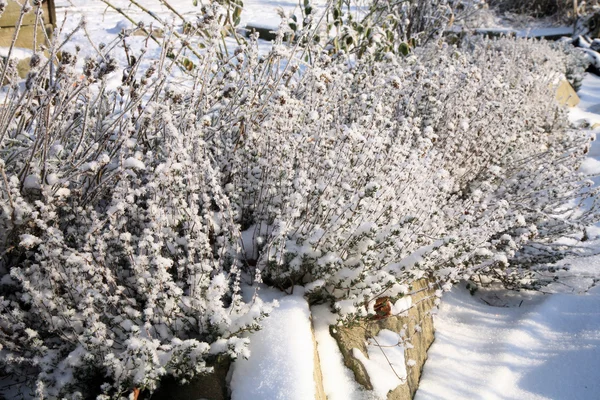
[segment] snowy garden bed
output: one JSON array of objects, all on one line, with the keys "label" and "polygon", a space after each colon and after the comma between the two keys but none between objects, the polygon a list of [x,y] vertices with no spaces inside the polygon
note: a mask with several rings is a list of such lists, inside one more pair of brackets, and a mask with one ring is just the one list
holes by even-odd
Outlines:
[{"label": "snowy garden bed", "polygon": [[[565,257],[588,256],[596,250],[586,245],[599,218],[594,164],[587,159],[594,133],[569,123],[565,108],[555,101],[557,86],[565,80],[580,85],[585,60],[569,46],[525,40],[467,37],[455,46],[441,40],[450,16],[445,1],[411,2],[403,20],[378,19],[380,9],[354,24],[337,8],[300,7],[301,19],[288,15],[273,46],[236,36],[237,10],[214,4],[196,8],[186,2],[178,12],[163,2],[157,13],[117,0],[89,5],[57,2],[58,9],[87,14],[87,23],[67,18],[52,47],[32,52],[26,79],[19,79],[12,61],[3,63],[0,123],[0,362],[5,397],[120,399],[146,397],[168,380],[186,384],[215,373],[215,398],[251,399],[288,398],[372,399],[409,398],[415,392],[433,328],[430,313],[453,284],[466,280],[481,286],[494,282],[514,290],[543,290],[572,284],[568,266],[554,264]],[[450,311],[454,296],[464,296],[457,288],[448,294]],[[411,17],[419,28],[407,34]],[[102,16],[103,25],[89,22]]]}]

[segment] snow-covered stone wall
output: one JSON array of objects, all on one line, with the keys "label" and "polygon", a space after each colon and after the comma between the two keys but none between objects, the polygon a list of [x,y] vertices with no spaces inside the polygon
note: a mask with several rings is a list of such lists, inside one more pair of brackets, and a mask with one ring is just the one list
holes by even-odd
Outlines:
[{"label": "snow-covered stone wall", "polygon": [[[410,296],[404,300],[407,310],[399,315],[361,323],[351,327],[331,327],[330,332],[337,342],[344,358],[344,364],[354,372],[355,379],[367,389],[372,390],[379,394],[387,392],[387,398],[391,400],[411,399],[417,389],[423,366],[427,358],[427,351],[434,339],[434,328],[431,312],[434,307],[436,297],[435,292],[437,288],[425,279],[414,282]],[[389,387],[384,386],[391,379],[380,379],[378,375],[391,373],[396,376],[396,382],[400,383],[388,392]],[[403,349],[405,366],[397,366],[397,356],[393,357],[392,351],[397,352],[399,348]],[[378,350],[383,356],[383,365],[379,362],[378,368],[370,362],[376,356]],[[395,333],[398,339],[396,344],[390,342],[390,333]]]}]

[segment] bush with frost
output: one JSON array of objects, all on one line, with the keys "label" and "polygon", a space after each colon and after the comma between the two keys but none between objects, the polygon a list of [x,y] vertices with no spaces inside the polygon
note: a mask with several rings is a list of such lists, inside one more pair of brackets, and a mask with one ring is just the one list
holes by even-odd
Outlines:
[{"label": "bush with frost", "polygon": [[506,40],[467,40],[459,49],[434,41],[404,57],[369,43],[361,59],[340,50],[308,48],[312,32],[284,46],[282,31],[269,53],[259,55],[255,35],[229,53],[220,50],[222,26],[228,23],[223,7],[205,6],[200,18],[186,28],[202,36],[167,35],[159,59],[147,63],[142,50],[128,49],[127,66],[118,65],[112,49],[128,43],[127,32],[99,49],[97,56],[80,60],[78,53],[54,45],[47,60],[40,52],[31,58],[32,70],[24,82],[16,82],[12,63],[2,66],[5,105],[0,111],[0,370],[22,388],[30,388],[40,398],[88,396],[102,391],[102,398],[128,396],[135,388],[153,390],[164,375],[184,380],[209,370],[210,361],[219,355],[248,356],[245,332],[257,329],[269,309],[257,296],[242,296],[242,285],[263,281],[284,290],[305,284],[313,301],[330,301],[346,322],[372,314],[376,297],[402,297],[414,280],[429,276],[445,282],[479,275],[501,280],[510,285],[536,285],[536,266],[575,251],[556,241],[598,220],[594,200],[581,209],[576,203],[595,198],[595,192],[577,170],[590,140],[586,133],[569,129],[563,109],[553,101],[555,88],[565,70],[566,54],[540,42]]},{"label": "bush with frost", "polygon": [[299,82],[283,86],[267,105],[261,105],[261,123],[247,124],[217,159],[225,167],[226,187],[242,227],[246,264],[261,271],[265,281],[282,288],[308,283],[314,299],[329,299],[345,318],[364,317],[373,312],[374,300],[380,296],[398,297],[405,293],[413,280],[430,275],[445,281],[486,273],[513,282],[532,283],[531,270],[510,267],[520,263],[520,258],[533,251],[540,262],[556,259],[569,250],[552,245],[556,239],[597,221],[596,205],[583,214],[560,210],[572,200],[596,196],[577,170],[590,140],[585,132],[569,130],[564,109],[554,101],[556,84],[563,76],[565,54],[542,43],[504,39],[498,41],[474,40],[464,44],[465,48],[429,46],[404,59],[389,53],[383,61],[351,61],[342,52],[332,57],[323,55]]},{"label": "bush with frost", "polygon": [[[178,58],[167,58],[178,47],[165,48],[159,60],[143,64],[143,55],[132,50],[129,66],[119,66],[110,49],[115,43],[128,42],[125,35],[99,49],[98,56],[79,60],[78,51],[52,46],[49,60],[40,52],[31,57],[31,71],[24,82],[12,81],[2,92],[4,104],[0,112],[0,370],[2,377],[13,376],[11,396],[34,394],[38,398],[79,398],[102,393],[101,399],[128,396],[135,388],[153,390],[162,376],[169,375],[183,381],[210,370],[210,361],[220,355],[248,357],[248,339],[240,335],[254,329],[270,309],[257,298],[242,299],[240,284],[239,230],[222,183],[224,178],[204,137],[211,128],[190,109],[180,88],[169,80]],[[205,93],[193,92],[200,100],[215,95],[218,67],[217,34],[197,68],[210,72],[203,81]],[[0,70],[12,80],[9,63]],[[208,25],[216,33],[219,26]]]},{"label": "bush with frost", "polygon": [[399,54],[406,54],[413,48],[437,41],[455,24],[460,26],[469,25],[482,18],[481,14],[488,7],[484,0],[414,0],[403,1],[375,0],[369,1],[364,5],[365,13],[353,13],[350,8],[351,2],[338,0],[332,3],[328,18],[328,31],[333,37],[329,45],[337,51],[341,50],[357,54],[360,58],[366,53],[375,52],[381,57],[388,52],[393,52]]}]

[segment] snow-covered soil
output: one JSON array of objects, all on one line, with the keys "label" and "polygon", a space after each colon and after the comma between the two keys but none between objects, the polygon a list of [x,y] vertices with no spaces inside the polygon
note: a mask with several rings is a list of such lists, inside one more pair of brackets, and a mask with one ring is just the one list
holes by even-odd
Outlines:
[{"label": "snow-covered soil", "polygon": [[263,323],[263,328],[252,336],[250,347],[251,357],[247,359],[238,359],[233,366],[231,383],[232,400],[302,400],[315,398],[314,361],[313,341],[311,329],[310,312],[301,287],[296,287],[293,295],[285,295],[281,292],[264,287],[259,294],[264,301],[278,301],[279,305]]},{"label": "snow-covered soil", "polygon": [[[55,2],[58,25],[65,19],[66,12],[68,24],[77,23],[84,15],[90,25],[88,28],[91,35],[95,37],[94,33],[113,30],[119,22],[126,19],[117,12],[98,0],[56,0]],[[281,10],[287,14],[298,10],[299,2],[294,0],[245,0],[240,25],[242,27],[249,23],[270,27],[277,27],[281,19],[277,10]],[[128,0],[113,0],[108,3],[120,8],[136,21],[142,21],[148,24],[155,20],[149,14],[130,4]],[[168,4],[172,6],[177,12],[187,18],[192,19],[200,13],[202,2],[197,6],[193,6],[193,0],[167,0]],[[173,13],[158,0],[138,0],[138,2],[151,11],[165,22],[173,20]],[[316,1],[317,5],[327,3],[324,1]],[[114,32],[119,33],[120,29]]]},{"label": "snow-covered soil", "polygon": [[[595,124],[600,124],[600,77],[592,74],[586,74],[586,76],[581,87],[577,93],[580,99],[580,102],[578,106],[570,110],[570,119],[574,122],[588,121],[592,127]],[[590,158],[600,158],[600,145],[596,144],[592,147],[592,151],[596,149],[596,152],[590,152]]]},{"label": "snow-covered soil", "polygon": [[562,294],[551,295],[487,291],[471,296],[468,290],[461,285],[445,295],[439,313],[435,318],[436,338],[430,350],[416,399],[598,399],[600,392],[599,372],[600,368],[600,291],[596,289],[586,295]]}]

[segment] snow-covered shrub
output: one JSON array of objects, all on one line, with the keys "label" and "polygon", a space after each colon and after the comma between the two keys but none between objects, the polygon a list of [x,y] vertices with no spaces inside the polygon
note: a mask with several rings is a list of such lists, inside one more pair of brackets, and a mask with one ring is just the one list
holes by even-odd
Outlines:
[{"label": "snow-covered shrub", "polygon": [[[501,12],[507,12],[531,15],[537,17],[542,17],[551,16],[564,20],[575,17],[574,16],[575,5],[578,4],[572,0],[531,0],[527,1],[509,0],[488,0],[489,5]],[[582,7],[587,3],[585,2],[580,2]],[[593,0],[590,3],[596,2]]]},{"label": "snow-covered shrub", "polygon": [[[255,330],[270,308],[255,297],[243,301],[240,285],[260,281],[282,288],[304,283],[314,300],[331,301],[346,321],[373,313],[374,300],[379,296],[398,297],[406,293],[415,279],[433,276],[445,281],[482,274],[517,285],[533,271],[525,267],[561,256],[569,250],[555,244],[557,238],[581,229],[597,219],[595,202],[581,213],[568,208],[595,193],[576,171],[589,139],[585,133],[568,130],[564,111],[554,101],[554,90],[565,69],[565,53],[540,42],[474,40],[457,49],[434,42],[405,58],[388,51],[360,59],[329,49],[309,58],[300,38],[290,47],[283,45],[283,31],[268,54],[258,55],[255,36],[229,54],[219,50],[225,11],[214,4],[189,29],[204,31],[203,36],[176,41],[168,34],[161,57],[151,64],[130,48],[124,70],[111,55],[111,49],[127,41],[127,33],[99,49],[98,57],[79,60],[78,52],[52,47],[52,61],[37,53],[31,60],[32,71],[24,83],[15,82],[10,62],[1,74],[12,82],[2,93],[6,105],[0,111],[0,373],[19,377],[42,398],[89,396],[100,389],[109,397],[128,396],[134,388],[153,389],[164,374],[186,379],[208,369],[206,362],[216,355],[247,356],[245,332]],[[186,71],[180,81],[172,78],[179,65]]]},{"label": "snow-covered shrub", "polygon": [[486,9],[488,4],[483,0],[414,0],[402,1],[376,0],[370,1],[364,6],[367,10],[364,14],[358,13],[355,18],[349,10],[348,2],[339,0],[333,3],[331,7],[331,16],[327,31],[333,32],[335,39],[330,43],[336,51],[342,50],[354,53],[361,57],[366,53],[375,53],[379,58],[388,52],[393,52],[399,54],[407,54],[412,48],[436,41],[455,23],[464,24],[478,19],[481,10]]},{"label": "snow-covered shrub", "polygon": [[112,56],[110,49],[128,38],[121,37],[103,47],[97,57],[79,60],[78,52],[52,46],[52,61],[39,52],[31,58],[31,70],[25,82],[13,82],[2,91],[4,105],[0,113],[0,376],[14,376],[25,398],[32,387],[37,398],[79,398],[104,393],[102,398],[127,398],[134,388],[153,390],[162,376],[171,375],[183,381],[210,369],[205,362],[222,354],[248,357],[248,339],[239,335],[256,329],[270,308],[255,297],[248,304],[241,297],[239,253],[240,236],[229,199],[221,186],[224,179],[204,138],[210,133],[210,124],[198,117],[190,102],[221,98],[219,56],[214,44],[197,63],[198,70],[205,71],[203,90],[191,91],[171,83],[169,73],[176,63],[165,56],[177,46],[165,47],[159,61],[142,64],[143,55],[131,50],[130,65],[123,69]]},{"label": "snow-covered shrub", "polygon": [[[390,54],[381,62],[348,61],[342,53],[334,58],[324,56],[311,68],[306,70],[301,81],[283,86],[268,105],[260,105],[260,119],[246,125],[216,157],[227,179],[226,187],[242,227],[247,266],[261,270],[264,280],[281,288],[306,283],[316,297],[332,300],[344,318],[361,317],[373,312],[374,299],[382,295],[393,297],[404,294],[413,280],[434,274],[444,281],[480,274],[524,277],[524,271],[510,269],[510,262],[527,242],[530,248],[552,249],[551,243],[560,236],[578,230],[597,219],[596,207],[581,215],[559,211],[569,200],[596,194],[576,172],[590,138],[585,133],[568,130],[565,112],[554,100],[556,83],[563,78],[564,54],[543,43],[503,39],[498,41],[474,40],[463,49],[429,46],[404,59]],[[562,249],[553,249],[553,257],[560,256]]]}]

